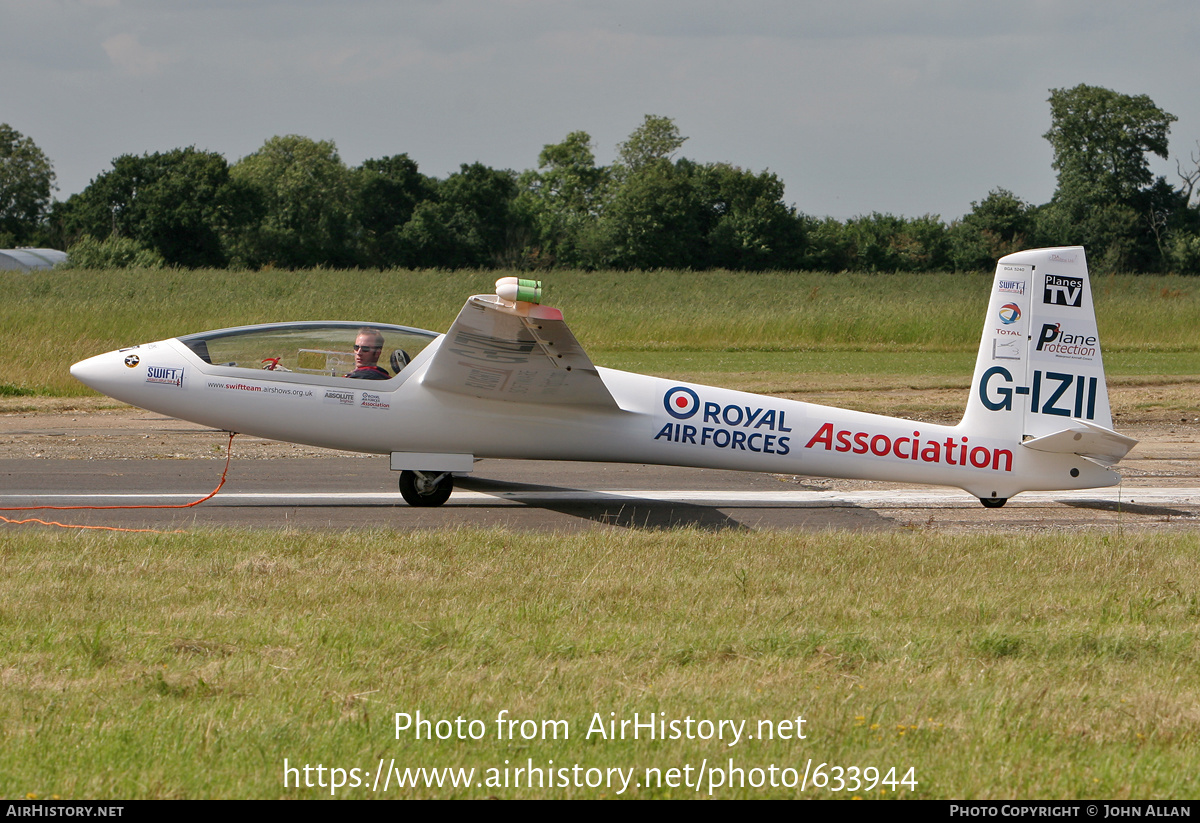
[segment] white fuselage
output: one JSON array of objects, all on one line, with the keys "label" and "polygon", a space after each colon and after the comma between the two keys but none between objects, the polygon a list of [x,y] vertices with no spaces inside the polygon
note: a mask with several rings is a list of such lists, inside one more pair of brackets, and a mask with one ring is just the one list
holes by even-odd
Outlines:
[{"label": "white fuselage", "polygon": [[979,497],[1007,498],[1022,490],[1090,488],[1115,484],[1120,476],[1079,456],[1038,452],[980,430],[923,423],[601,368],[596,370],[618,407],[608,410],[587,406],[514,403],[443,391],[423,384],[424,371],[445,337],[438,337],[393,381],[369,381],[223,366],[205,362],[177,338],[99,355],[74,365],[71,372],[90,387],[132,405],[218,429],[329,448],[368,453],[438,453],[493,458],[628,462],[955,486]]}]

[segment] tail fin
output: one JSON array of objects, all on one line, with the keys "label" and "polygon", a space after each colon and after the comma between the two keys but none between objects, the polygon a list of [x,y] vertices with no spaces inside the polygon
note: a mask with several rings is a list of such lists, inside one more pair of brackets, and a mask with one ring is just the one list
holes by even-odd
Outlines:
[{"label": "tail fin", "polygon": [[[1083,452],[1062,446],[1070,437],[1049,438],[1065,432],[1092,433],[1088,438],[1074,437],[1094,445],[1096,431],[1112,431],[1112,421],[1085,255],[1082,246],[1024,251],[1004,257],[998,262],[969,399],[962,425],[1019,441],[1051,451]],[[1095,459],[1119,460],[1135,441],[1116,435],[1117,440],[1102,438],[1111,445]]]}]

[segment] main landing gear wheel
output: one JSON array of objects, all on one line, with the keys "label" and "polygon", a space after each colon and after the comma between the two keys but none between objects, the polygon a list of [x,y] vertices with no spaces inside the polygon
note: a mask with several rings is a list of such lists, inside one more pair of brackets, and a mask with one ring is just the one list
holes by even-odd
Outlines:
[{"label": "main landing gear wheel", "polygon": [[399,489],[404,500],[412,507],[435,507],[443,505],[450,497],[453,487],[453,475],[448,472],[426,472],[403,470],[399,478]]},{"label": "main landing gear wheel", "polygon": [[980,498],[980,501],[984,507],[991,508],[999,508],[1004,506],[1008,499],[1009,498]]}]

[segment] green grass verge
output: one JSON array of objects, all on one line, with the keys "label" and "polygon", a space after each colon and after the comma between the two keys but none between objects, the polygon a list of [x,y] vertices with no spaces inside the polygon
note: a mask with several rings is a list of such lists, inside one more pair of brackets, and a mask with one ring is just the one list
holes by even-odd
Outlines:
[{"label": "green grass verge", "polygon": [[[904,367],[907,353],[950,354],[947,364],[970,363],[977,347],[992,275],[882,275],[805,273],[751,274],[720,272],[587,273],[561,272],[546,277],[546,303],[562,308],[578,338],[599,364],[617,367],[662,353],[717,361],[720,354],[731,371],[751,364],[748,355],[762,355],[758,362],[785,373],[823,364],[832,352],[853,370],[888,357],[887,368]],[[332,319],[395,322],[441,331],[449,326],[468,294],[491,291],[498,272],[351,272],[343,271],[265,272],[117,270],[0,274],[5,299],[0,306],[0,324],[6,344],[0,352],[1,381],[16,389],[63,397],[89,393],[69,377],[67,366],[81,358],[119,347],[215,328],[272,321]],[[1159,365],[1163,354],[1200,354],[1200,279],[1165,276],[1098,276],[1093,287],[1109,371],[1122,367],[1112,354],[1141,354],[1134,366],[1148,374],[1170,374],[1174,364]],[[795,365],[767,357],[773,353],[796,355]],[[908,368],[915,374],[929,362]]]},{"label": "green grass verge", "polygon": [[[284,788],[284,765],[336,768],[374,774],[379,766],[476,769],[467,788],[344,788],[338,797],[614,797],[616,787],[513,787],[516,767],[603,769],[625,769],[645,784],[648,769],[666,769],[740,767],[747,785],[714,789],[716,797],[799,797],[799,788],[749,786],[773,765],[784,782],[810,766],[911,770],[916,785],[840,791],[809,785],[803,797],[1035,798],[1189,798],[1200,766],[1200,578],[1197,536],[1130,533],[951,536],[934,533],[644,532],[599,530],[576,536],[484,531],[348,534],[197,532],[179,535],[103,535],[10,530],[0,534],[0,795],[92,798],[329,797],[330,788]],[[594,721],[633,720],[634,713],[672,721],[746,721],[742,740],[651,740],[587,738]],[[480,721],[481,739],[417,740],[411,730],[396,733],[396,712],[430,719]],[[693,797],[693,788],[632,785],[623,797]],[[566,720],[570,738],[544,739],[542,721]],[[496,720],[502,711],[525,728],[499,739]],[[759,740],[761,720],[790,739]],[[805,738],[778,723],[803,716]]]}]

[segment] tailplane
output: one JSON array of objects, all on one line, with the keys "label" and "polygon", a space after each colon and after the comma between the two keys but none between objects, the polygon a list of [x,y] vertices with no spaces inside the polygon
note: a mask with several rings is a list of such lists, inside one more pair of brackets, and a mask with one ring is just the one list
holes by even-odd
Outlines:
[{"label": "tailplane", "polygon": [[1137,441],[1114,433],[1085,255],[1082,246],[1024,251],[1007,256],[998,261],[967,408],[961,426],[1018,441],[1030,449],[1081,455],[1108,467],[1120,460]]}]

